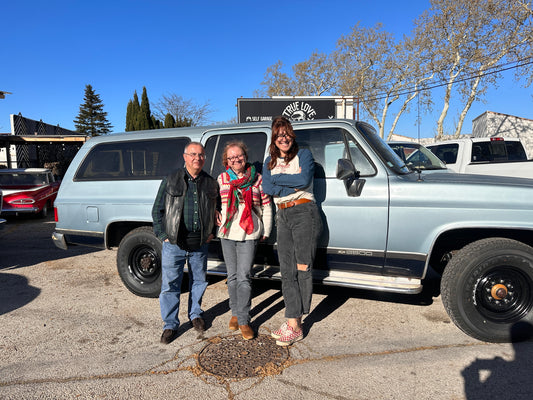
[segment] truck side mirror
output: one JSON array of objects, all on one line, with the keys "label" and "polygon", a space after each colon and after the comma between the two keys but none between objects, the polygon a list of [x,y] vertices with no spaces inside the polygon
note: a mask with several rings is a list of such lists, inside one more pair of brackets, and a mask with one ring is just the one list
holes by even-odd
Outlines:
[{"label": "truck side mirror", "polygon": [[339,159],[337,163],[336,172],[336,178],[344,181],[347,194],[351,197],[359,197],[361,194],[364,185],[366,181],[364,179],[360,179],[360,173],[349,159]]}]

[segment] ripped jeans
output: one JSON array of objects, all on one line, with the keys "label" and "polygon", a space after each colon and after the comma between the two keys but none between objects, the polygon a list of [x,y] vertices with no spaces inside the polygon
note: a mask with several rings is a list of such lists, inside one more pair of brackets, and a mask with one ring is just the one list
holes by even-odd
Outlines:
[{"label": "ripped jeans", "polygon": [[[282,290],[285,306],[285,318],[297,318],[309,313],[313,289],[312,266],[315,256],[318,239],[322,228],[322,224],[317,205],[313,203],[307,203],[276,211],[276,215],[278,256],[280,264]],[[305,264],[309,267],[305,271],[297,269],[297,264]]]}]

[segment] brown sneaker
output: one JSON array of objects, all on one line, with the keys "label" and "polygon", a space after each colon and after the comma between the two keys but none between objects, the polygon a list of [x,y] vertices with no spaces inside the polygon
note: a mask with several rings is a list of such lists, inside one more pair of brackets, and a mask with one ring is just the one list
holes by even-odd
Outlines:
[{"label": "brown sneaker", "polygon": [[243,339],[248,340],[253,339],[254,337],[254,332],[250,325],[239,325],[239,328],[241,332]]},{"label": "brown sneaker", "polygon": [[205,330],[205,323],[203,319],[199,317],[192,320],[192,324],[194,329],[199,332],[204,332]]},{"label": "brown sneaker", "polygon": [[178,331],[176,330],[169,329],[165,329],[162,334],[160,341],[164,344],[170,344],[177,336]]},{"label": "brown sneaker", "polygon": [[239,319],[235,316],[232,316],[229,322],[229,328],[230,330],[235,331],[239,329],[238,320]]}]

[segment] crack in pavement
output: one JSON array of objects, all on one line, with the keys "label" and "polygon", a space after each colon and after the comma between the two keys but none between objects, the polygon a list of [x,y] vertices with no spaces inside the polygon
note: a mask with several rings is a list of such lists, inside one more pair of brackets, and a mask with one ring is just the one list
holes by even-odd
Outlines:
[{"label": "crack in pavement", "polygon": [[[157,370],[168,364],[178,360],[181,352],[186,349],[198,345],[198,343],[180,348],[173,358],[164,361],[158,365],[152,367],[147,370],[139,372],[129,372],[82,376],[76,376],[61,378],[47,378],[9,381],[0,381],[0,387],[35,384],[50,383],[63,383],[96,380],[116,379],[154,375],[163,374],[165,375],[181,371],[189,371],[197,377],[201,377],[205,375],[216,377],[217,382],[224,385],[229,382],[238,381],[242,381],[248,379],[257,379],[257,377],[227,378],[214,375],[203,369],[198,362],[198,356],[199,352],[185,357],[179,362],[177,367],[169,369]],[[324,362],[335,361],[343,359],[354,358],[374,357],[388,355],[414,352],[466,347],[483,346],[489,345],[491,343],[479,342],[473,343],[423,346],[404,349],[388,350],[372,352],[365,352],[333,356],[327,356],[312,358],[293,359],[289,354],[289,359],[283,364],[283,368],[275,370],[275,373],[266,373],[260,377],[261,379],[268,376],[281,374],[283,370],[292,366],[314,362]],[[195,361],[195,366],[182,366],[193,358]],[[207,340],[209,341],[216,340],[216,337]]]}]

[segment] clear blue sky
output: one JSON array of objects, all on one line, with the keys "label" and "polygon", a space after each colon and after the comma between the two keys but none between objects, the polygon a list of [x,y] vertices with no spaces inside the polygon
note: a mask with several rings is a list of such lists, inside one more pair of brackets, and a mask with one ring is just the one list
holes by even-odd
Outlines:
[{"label": "clear blue sky", "polygon": [[[147,89],[149,100],[153,105],[162,95],[173,93],[202,104],[209,100],[214,111],[210,116],[213,121],[226,121],[236,116],[237,97],[252,97],[254,90],[259,89],[267,67],[281,59],[287,67],[307,59],[313,51],[328,53],[334,49],[338,38],[348,34],[358,21],[369,28],[379,22],[398,38],[411,31],[413,20],[430,6],[429,0],[367,2],[363,1],[299,1],[218,1],[76,0],[60,1],[24,0],[19,2],[4,1],[0,7],[2,19],[0,78],[0,90],[13,93],[0,100],[0,133],[10,133],[9,115],[21,113],[25,117],[74,130],[74,120],[83,101],[85,85],[90,84],[102,100],[114,132],[124,132],[126,108],[136,89],[140,97],[144,85]],[[468,115],[462,133],[471,133],[471,120],[487,110],[533,119],[533,88],[524,89],[513,82],[511,73],[498,87],[489,91],[486,103],[475,103]],[[395,133],[417,137],[416,113],[403,116]],[[423,116],[420,137],[433,136],[436,116]],[[448,124],[455,122],[456,110],[452,110]]]}]

